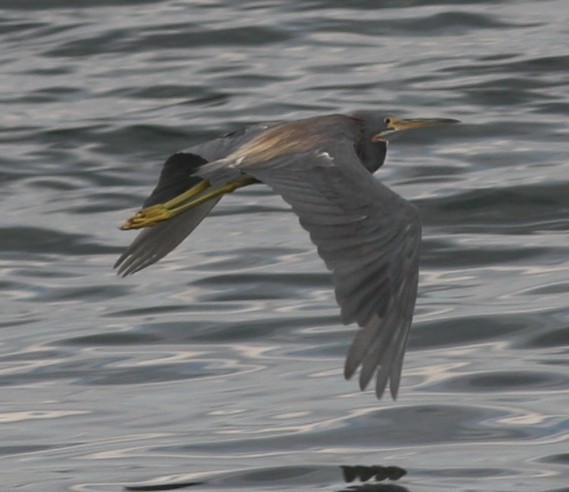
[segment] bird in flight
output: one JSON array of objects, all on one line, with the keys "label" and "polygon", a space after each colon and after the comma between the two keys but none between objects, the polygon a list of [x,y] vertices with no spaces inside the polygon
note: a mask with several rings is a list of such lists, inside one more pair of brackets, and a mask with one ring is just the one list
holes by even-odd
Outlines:
[{"label": "bird in flight", "polygon": [[360,366],[359,385],[363,391],[375,375],[375,393],[380,399],[388,385],[393,399],[398,395],[403,360],[417,295],[421,230],[418,209],[372,176],[385,162],[388,138],[395,133],[412,129],[458,122],[450,119],[404,119],[363,111],[348,115],[334,114],[275,124],[253,126],[192,147],[169,157],[164,164],[158,183],[139,211],[120,227],[124,230],[145,228],[114,264],[121,276],[130,275],[160,260],[185,239],[208,214],[224,194],[255,183],[264,183],[289,203],[332,275],[343,324],[357,323],[359,327],[347,355],[344,368],[345,379],[351,378]]}]

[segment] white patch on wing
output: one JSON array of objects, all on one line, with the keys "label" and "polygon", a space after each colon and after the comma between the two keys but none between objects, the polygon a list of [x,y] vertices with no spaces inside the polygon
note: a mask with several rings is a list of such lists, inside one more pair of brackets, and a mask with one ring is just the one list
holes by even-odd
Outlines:
[{"label": "white patch on wing", "polygon": [[331,161],[333,161],[333,159],[327,152],[323,151],[319,153],[318,152],[317,157],[323,157]]}]

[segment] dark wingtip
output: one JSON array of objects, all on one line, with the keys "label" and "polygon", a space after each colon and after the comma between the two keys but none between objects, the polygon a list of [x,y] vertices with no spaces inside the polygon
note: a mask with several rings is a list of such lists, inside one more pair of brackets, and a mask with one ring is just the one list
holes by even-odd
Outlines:
[{"label": "dark wingtip", "polygon": [[347,358],[344,365],[344,377],[346,380],[350,380],[353,376],[355,373],[357,369],[357,365],[351,364],[349,358]]}]

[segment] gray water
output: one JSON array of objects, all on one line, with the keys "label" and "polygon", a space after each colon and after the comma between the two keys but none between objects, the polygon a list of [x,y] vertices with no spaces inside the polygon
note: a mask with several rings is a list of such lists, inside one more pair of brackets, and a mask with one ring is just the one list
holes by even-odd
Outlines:
[{"label": "gray water", "polygon": [[[6,0],[0,1],[0,162],[2,217],[0,224],[0,489],[8,491],[121,491],[126,486],[153,491],[184,484],[192,490],[437,492],[442,491],[569,491],[569,165],[567,157],[569,102],[569,6],[566,0],[244,1]],[[398,401],[378,400],[341,376],[343,359],[355,328],[341,326],[328,273],[288,207],[265,187],[253,187],[228,196],[190,239],[164,261],[126,280],[115,276],[111,265],[135,235],[117,230],[151,190],[164,159],[175,151],[254,122],[297,118],[366,108],[404,116],[459,118],[463,125],[406,134],[392,143],[380,179],[421,208],[424,232],[419,298]],[[340,466],[398,466],[408,473],[398,481],[345,481]]]}]

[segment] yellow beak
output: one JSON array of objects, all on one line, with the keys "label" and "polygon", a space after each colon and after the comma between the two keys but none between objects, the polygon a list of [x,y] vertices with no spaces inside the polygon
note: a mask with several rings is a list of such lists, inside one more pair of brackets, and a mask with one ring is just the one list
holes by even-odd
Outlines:
[{"label": "yellow beak", "polygon": [[439,125],[460,123],[458,120],[445,118],[423,119],[400,119],[396,117],[387,117],[385,120],[386,130],[383,131],[373,136],[371,140],[375,142],[383,140],[385,136],[394,133],[414,129]]}]

